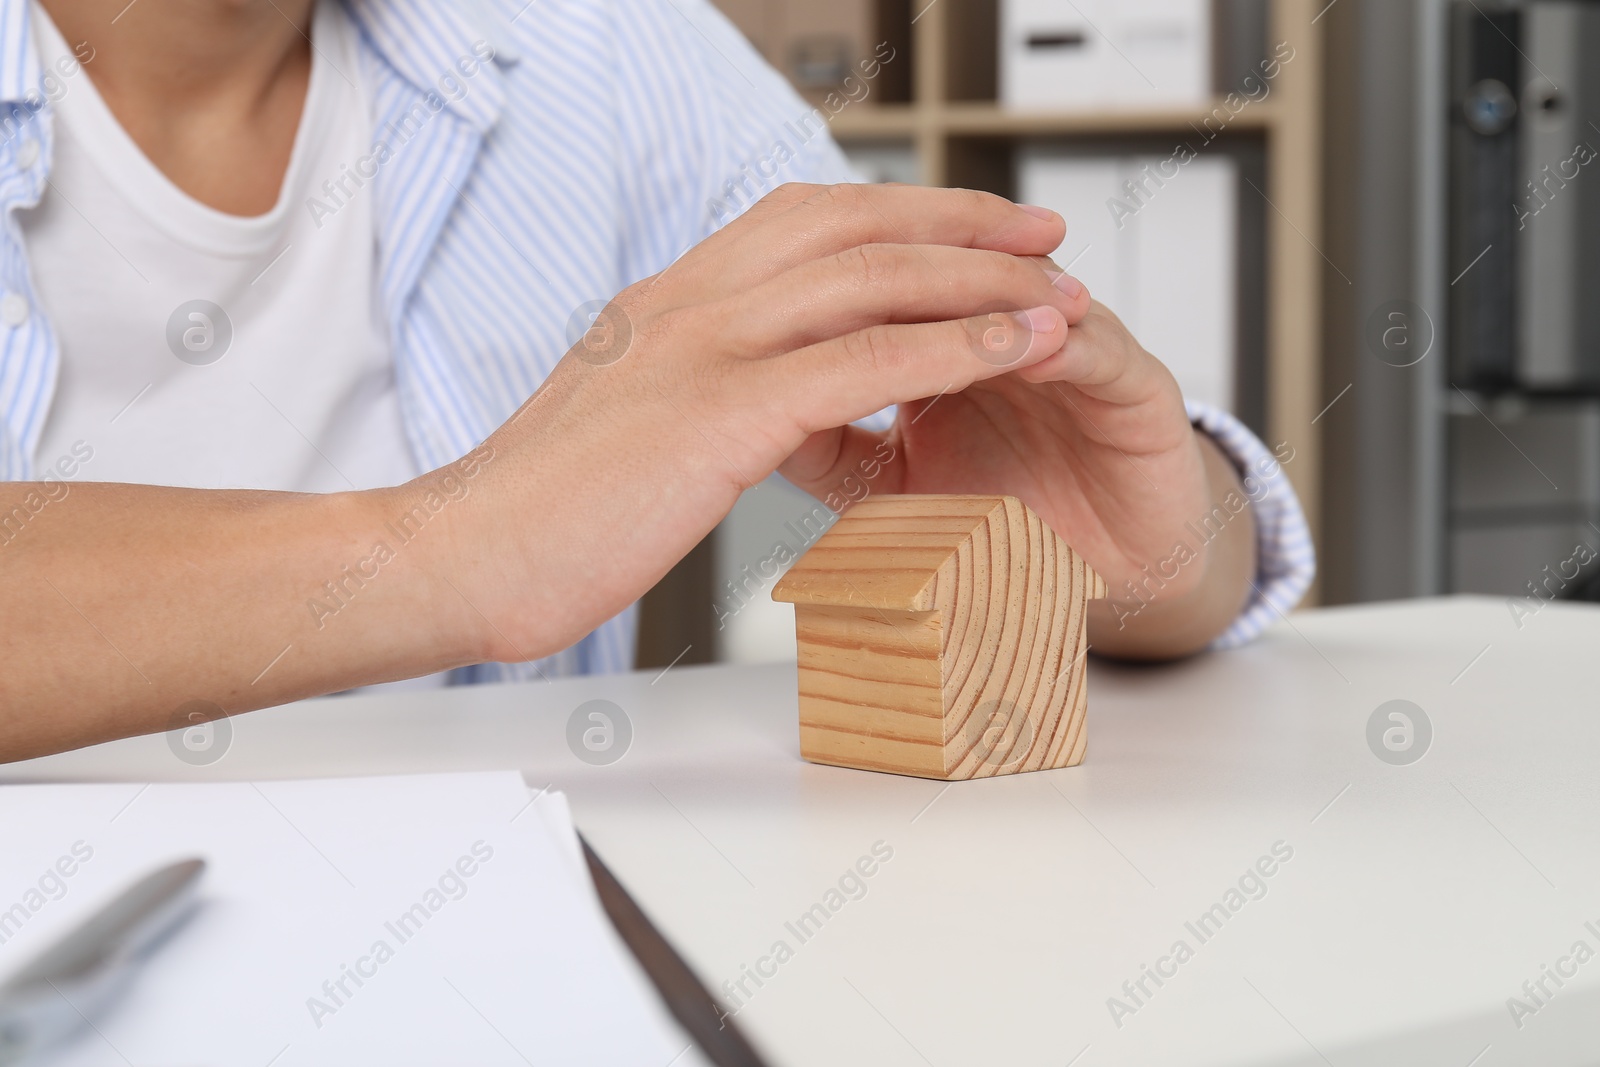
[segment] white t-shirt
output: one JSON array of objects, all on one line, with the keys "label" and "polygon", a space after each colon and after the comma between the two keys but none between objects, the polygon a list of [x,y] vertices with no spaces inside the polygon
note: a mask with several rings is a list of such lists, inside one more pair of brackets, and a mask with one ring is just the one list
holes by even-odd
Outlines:
[{"label": "white t-shirt", "polygon": [[[38,291],[60,340],[60,376],[35,460],[48,466],[82,440],[94,450],[81,476],[93,480],[209,488],[246,488],[323,492],[397,484],[419,474],[402,428],[389,341],[376,285],[374,210],[371,183],[358,187],[346,176],[353,161],[371,152],[373,110],[359,76],[354,28],[339,2],[318,2],[313,19],[313,67],[304,110],[278,202],[267,214],[246,218],[215,211],[179,189],[138,149],[84,73],[70,80],[55,109],[54,166],[41,204],[18,215]],[[70,49],[38,3],[31,6],[35,38],[47,69]],[[307,207],[311,196],[342,206],[316,220]],[[336,202],[323,187],[326,181],[345,188]]]}]

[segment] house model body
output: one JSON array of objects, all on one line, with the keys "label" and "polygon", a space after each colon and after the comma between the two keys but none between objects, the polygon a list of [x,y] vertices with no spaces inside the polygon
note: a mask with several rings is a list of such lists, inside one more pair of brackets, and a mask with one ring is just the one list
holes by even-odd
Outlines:
[{"label": "house model body", "polygon": [[795,604],[799,670],[801,755],[814,762],[952,781],[1081,763],[1086,747],[1086,619],[1088,600],[1106,596],[1105,582],[1033,512],[1012,496],[917,496],[873,497],[854,506],[794,565],[773,590],[773,599]]}]

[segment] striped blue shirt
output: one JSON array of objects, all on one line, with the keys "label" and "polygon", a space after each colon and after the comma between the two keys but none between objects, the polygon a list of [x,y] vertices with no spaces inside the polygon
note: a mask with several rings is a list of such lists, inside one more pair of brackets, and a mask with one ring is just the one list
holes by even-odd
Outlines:
[{"label": "striped blue shirt", "polygon": [[[372,182],[375,200],[378,285],[386,314],[406,435],[419,462],[429,469],[460,457],[496,428],[538,387],[573,342],[582,309],[663,268],[770,189],[786,181],[847,181],[850,170],[822,121],[704,0],[345,0],[360,34],[361,73],[373,90],[375,133],[390,149]],[[0,288],[39,310],[14,212],[37,204],[47,186],[58,73],[42,69],[30,32],[27,0],[0,0],[0,201],[7,223],[0,237]],[[1272,453],[1223,412],[1191,406],[1191,415],[1261,487],[1252,493],[1261,534],[1261,568],[1251,602],[1219,644],[1246,641],[1298,600],[1314,573],[1313,551],[1298,504],[1281,470],[1254,470]],[[0,323],[0,479],[28,479],[51,399],[61,356],[48,316],[33,312],[15,326]],[[535,664],[486,664],[456,673],[461,682],[625,670],[631,665],[637,612],[630,608],[571,648]]]}]

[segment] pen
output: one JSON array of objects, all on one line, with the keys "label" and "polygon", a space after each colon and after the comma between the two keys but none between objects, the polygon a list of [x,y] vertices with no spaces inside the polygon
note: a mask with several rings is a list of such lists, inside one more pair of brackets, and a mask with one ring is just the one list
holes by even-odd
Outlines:
[{"label": "pen", "polygon": [[140,879],[49,947],[0,986],[0,1065],[17,1063],[83,1026],[89,1013],[112,998],[130,976],[136,962],[167,931],[187,914],[206,861],[195,857],[163,866]]}]

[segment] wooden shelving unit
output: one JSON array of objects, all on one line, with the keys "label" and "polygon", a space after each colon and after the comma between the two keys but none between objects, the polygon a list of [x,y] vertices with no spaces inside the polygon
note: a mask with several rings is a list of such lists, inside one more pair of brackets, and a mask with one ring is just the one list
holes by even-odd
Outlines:
[{"label": "wooden shelving unit", "polygon": [[[1284,41],[1294,48],[1294,60],[1284,64],[1269,97],[1238,112],[1219,136],[1258,138],[1266,157],[1265,218],[1266,399],[1264,428],[1270,445],[1289,444],[1295,457],[1285,466],[1320,543],[1322,460],[1317,419],[1322,409],[1321,340],[1323,257],[1321,252],[1323,48],[1316,0],[1269,0],[1268,49]],[[1144,110],[1011,111],[995,104],[996,37],[994,4],[973,0],[913,0],[911,102],[846,106],[832,121],[833,133],[842,142],[905,142],[914,147],[923,183],[987,188],[1008,195],[1010,149],[1022,138],[1082,139],[1147,138],[1167,134],[1193,134],[1213,111],[1210,107]]]}]

